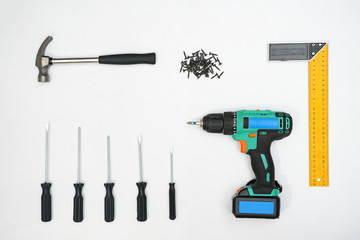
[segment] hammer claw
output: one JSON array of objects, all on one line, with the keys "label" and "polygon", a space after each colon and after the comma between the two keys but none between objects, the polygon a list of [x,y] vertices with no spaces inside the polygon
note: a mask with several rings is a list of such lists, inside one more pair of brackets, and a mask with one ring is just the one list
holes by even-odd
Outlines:
[{"label": "hammer claw", "polygon": [[37,54],[36,59],[35,65],[37,66],[39,70],[38,81],[41,82],[48,82],[50,81],[50,77],[48,73],[48,70],[51,64],[50,62],[50,58],[46,56],[45,57],[45,52],[46,48],[53,38],[50,36],[48,36],[43,42],[40,47]]}]

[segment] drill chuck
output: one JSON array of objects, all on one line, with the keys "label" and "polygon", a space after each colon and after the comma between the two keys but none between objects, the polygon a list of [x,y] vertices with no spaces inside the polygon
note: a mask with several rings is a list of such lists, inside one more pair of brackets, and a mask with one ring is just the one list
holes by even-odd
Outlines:
[{"label": "drill chuck", "polygon": [[235,133],[236,133],[236,112],[226,112],[223,114],[219,113],[213,114],[209,114],[203,117],[201,121],[201,127],[206,131],[210,133],[222,133],[226,135],[231,135]]}]

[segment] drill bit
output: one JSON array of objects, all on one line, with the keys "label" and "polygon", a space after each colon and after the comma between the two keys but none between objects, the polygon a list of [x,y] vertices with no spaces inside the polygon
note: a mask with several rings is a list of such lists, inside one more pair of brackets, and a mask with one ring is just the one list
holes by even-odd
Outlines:
[{"label": "drill bit", "polygon": [[176,213],[175,194],[175,185],[173,177],[173,148],[171,148],[170,151],[170,174],[169,193],[169,217],[172,221],[173,220],[176,218]]},{"label": "drill bit", "polygon": [[140,181],[136,183],[137,187],[138,187],[137,206],[137,220],[140,221],[146,221],[147,219],[147,198],[145,192],[145,190],[147,183],[143,181],[143,175],[142,156],[142,138],[140,135],[138,138],[138,143],[139,161],[139,165]]},{"label": "drill bit", "polygon": [[82,189],[84,185],[81,181],[81,129],[79,126],[78,131],[78,146],[77,173],[77,183],[74,184],[75,190],[74,202],[73,217],[73,221],[76,222],[82,222],[83,220],[83,202]]},{"label": "drill bit", "polygon": [[188,121],[187,124],[190,125],[201,125],[201,121]]},{"label": "drill bit", "polygon": [[42,189],[41,204],[41,219],[43,222],[47,222],[51,221],[51,195],[50,191],[51,183],[49,183],[49,174],[48,176],[49,168],[49,137],[50,123],[47,123],[45,129],[46,138],[45,139],[45,182],[41,184]]},{"label": "drill bit", "polygon": [[104,201],[104,205],[105,221],[108,222],[112,222],[114,219],[114,197],[112,191],[114,184],[111,180],[111,176],[110,153],[110,136],[107,136],[107,179],[108,179],[107,183],[104,184],[106,191],[106,195]]}]

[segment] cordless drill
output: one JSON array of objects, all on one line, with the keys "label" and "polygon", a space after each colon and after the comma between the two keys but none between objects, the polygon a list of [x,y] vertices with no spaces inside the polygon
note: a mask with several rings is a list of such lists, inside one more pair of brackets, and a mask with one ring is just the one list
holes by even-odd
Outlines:
[{"label": "cordless drill", "polygon": [[206,131],[210,133],[222,133],[226,135],[232,135],[233,139],[240,142],[241,146],[241,152],[249,154],[251,159],[251,165],[255,175],[255,178],[239,189],[238,189],[233,198],[232,213],[238,218],[278,218],[280,213],[280,199],[278,195],[282,190],[281,186],[275,179],[274,166],[270,150],[270,146],[273,141],[289,136],[292,130],[292,119],[289,114],[282,112],[275,112],[267,110],[258,110],[254,111],[242,110],[241,111],[210,114],[206,115],[200,121],[188,122],[191,125],[200,125]]}]

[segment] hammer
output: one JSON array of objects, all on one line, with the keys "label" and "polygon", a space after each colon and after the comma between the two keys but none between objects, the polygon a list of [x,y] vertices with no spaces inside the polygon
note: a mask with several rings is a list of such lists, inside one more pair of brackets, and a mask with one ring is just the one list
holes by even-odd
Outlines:
[{"label": "hammer", "polygon": [[67,63],[85,63],[96,62],[102,64],[115,64],[119,65],[140,64],[155,64],[156,60],[156,56],[155,53],[137,54],[125,54],[105,55],[97,57],[79,58],[53,58],[45,55],[46,48],[53,38],[49,35],[43,42],[40,47],[37,53],[35,65],[39,68],[38,82],[50,82],[49,70],[50,66],[54,64]]}]

